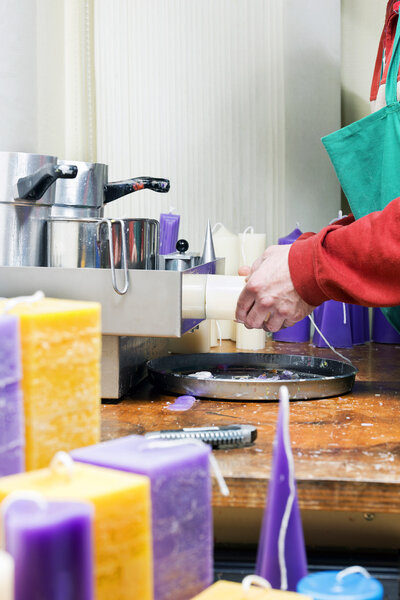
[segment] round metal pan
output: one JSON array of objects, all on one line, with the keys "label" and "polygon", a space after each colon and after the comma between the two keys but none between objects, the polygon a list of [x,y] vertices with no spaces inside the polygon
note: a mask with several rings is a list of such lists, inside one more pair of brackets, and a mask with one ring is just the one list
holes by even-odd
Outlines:
[{"label": "round metal pan", "polygon": [[[351,391],[357,370],[354,366],[345,362],[313,356],[257,353],[203,353],[186,355],[171,355],[151,360],[147,363],[150,381],[158,388],[176,394],[188,394],[203,398],[238,400],[278,400],[280,385],[286,385],[292,400],[323,398],[337,396]],[[199,372],[210,372],[213,376],[208,379],[201,379],[190,375]]]}]

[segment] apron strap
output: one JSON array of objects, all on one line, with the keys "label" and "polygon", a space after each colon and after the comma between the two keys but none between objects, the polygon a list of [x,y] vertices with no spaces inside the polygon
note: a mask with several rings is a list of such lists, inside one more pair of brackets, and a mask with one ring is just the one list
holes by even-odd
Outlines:
[{"label": "apron strap", "polygon": [[370,101],[376,100],[380,84],[382,71],[383,51],[384,47],[385,29],[383,29],[382,32],[379,44],[378,49],[375,65],[371,87],[370,97]]},{"label": "apron strap", "polygon": [[398,19],[397,24],[395,37],[394,39],[391,58],[387,74],[386,87],[385,91],[386,105],[392,104],[397,102],[397,82],[398,74],[400,63],[400,19]]}]

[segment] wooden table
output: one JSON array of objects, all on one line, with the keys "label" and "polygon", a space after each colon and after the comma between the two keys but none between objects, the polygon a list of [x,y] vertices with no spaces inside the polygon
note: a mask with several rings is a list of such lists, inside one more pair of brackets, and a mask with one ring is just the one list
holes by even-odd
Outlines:
[{"label": "wooden table", "polygon": [[[376,545],[400,548],[400,346],[371,343],[342,351],[359,370],[352,393],[335,398],[291,402],[290,429],[300,505],[308,543],[322,545],[343,545],[351,536],[355,545],[372,547]],[[217,540],[251,542],[257,539],[270,472],[272,451],[278,408],[276,401],[251,402],[200,400],[187,412],[172,412],[167,409],[176,397],[159,393],[146,382],[119,403],[102,406],[102,436],[104,440],[135,433],[139,435],[152,430],[236,423],[247,423],[257,426],[258,436],[254,446],[242,449],[220,450],[215,453],[231,493],[225,498],[214,485],[213,499]],[[264,351],[268,353],[307,354],[332,357],[330,350],[313,348],[310,344],[277,343],[270,340]],[[217,351],[224,352],[235,351],[234,343],[226,342]]]}]

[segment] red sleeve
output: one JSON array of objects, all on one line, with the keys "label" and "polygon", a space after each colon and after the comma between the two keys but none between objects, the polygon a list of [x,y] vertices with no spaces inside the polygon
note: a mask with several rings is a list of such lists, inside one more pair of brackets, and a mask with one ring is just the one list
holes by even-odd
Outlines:
[{"label": "red sleeve", "polygon": [[375,212],[356,221],[350,216],[323,229],[317,234],[298,240],[292,245],[289,255],[289,267],[294,286],[301,297],[309,304],[315,306],[329,299],[368,306],[391,306],[400,305],[400,197],[390,203],[383,211]]}]

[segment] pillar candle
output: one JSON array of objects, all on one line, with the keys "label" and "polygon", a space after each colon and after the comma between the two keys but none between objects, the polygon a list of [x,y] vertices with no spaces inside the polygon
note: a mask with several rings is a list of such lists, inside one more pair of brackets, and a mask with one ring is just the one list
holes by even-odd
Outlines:
[{"label": "pillar candle", "polygon": [[14,501],[5,509],[4,522],[6,549],[15,560],[15,600],[75,600],[94,600],[94,577],[92,527],[94,511],[92,504],[73,502],[38,502],[20,499]]},{"label": "pillar candle", "polygon": [[369,309],[367,307],[349,304],[350,321],[352,338],[352,344],[354,345],[363,344],[370,341]]},{"label": "pillar candle", "polygon": [[[348,304],[332,300],[328,300],[314,310],[314,315],[315,323],[320,330],[332,346],[339,348],[352,347],[352,335],[349,308]],[[318,347],[327,347],[326,343],[316,329],[313,335],[313,344]]]},{"label": "pillar candle", "polygon": [[311,600],[311,597],[292,592],[286,592],[270,589],[263,589],[256,587],[252,587],[246,591],[241,584],[229,581],[220,580],[191,600]]},{"label": "pillar candle", "polygon": [[310,595],[315,600],[341,600],[345,598],[347,600],[383,600],[384,592],[382,584],[377,580],[373,578],[363,569],[359,567],[350,567],[340,572],[336,571],[328,571],[310,574],[299,581],[297,588],[299,592]]},{"label": "pillar candle", "polygon": [[237,323],[236,334],[236,348],[243,350],[261,350],[265,348],[266,336],[266,332],[262,329],[247,329],[242,323]]},{"label": "pillar candle", "polygon": [[[214,232],[213,236],[215,253],[218,258],[225,257],[225,262],[224,275],[238,275],[239,259],[239,240],[238,236],[232,233],[221,224],[217,224],[214,228]],[[221,331],[221,339],[231,339],[233,334],[233,322],[230,320],[224,320],[220,319],[219,323]]]},{"label": "pillar candle", "polygon": [[219,327],[218,329],[219,323],[219,321],[214,320],[210,320],[210,347],[216,347],[220,345],[220,337],[221,335]]},{"label": "pillar candle", "polygon": [[287,386],[282,386],[279,391],[279,410],[267,499],[258,548],[256,573],[269,581],[273,587],[284,590],[295,591],[298,581],[307,574],[307,564],[301,519],[297,498],[297,493],[292,451],[291,450],[289,430],[289,396]]},{"label": "pillar candle", "polygon": [[253,227],[248,227],[244,232],[239,234],[239,266],[251,266],[256,259],[260,257],[266,248],[266,233],[254,233]]},{"label": "pillar candle", "polygon": [[194,329],[187,332],[180,338],[170,338],[168,345],[168,350],[173,353],[180,354],[205,353],[209,351],[210,345],[211,332],[210,331],[211,325],[209,320],[204,320]]},{"label": "pillar candle", "polygon": [[164,213],[160,214],[160,247],[159,251],[160,255],[164,255],[176,252],[176,244],[178,239],[179,231],[180,219],[180,215],[174,214],[171,212],[169,213]]},{"label": "pillar candle", "polygon": [[209,468],[210,446],[194,444],[176,444],[165,442],[155,442],[139,436],[128,436],[121,438],[73,451],[73,459],[107,467],[147,475],[151,482],[154,568],[154,584],[155,600],[186,600],[200,591],[212,582],[212,551],[213,543],[211,513],[211,488]]},{"label": "pillar candle", "polygon": [[94,528],[96,600],[129,600],[136,598],[143,600],[152,600],[152,574],[150,483],[147,477],[78,463],[74,463],[70,471],[59,468],[48,468],[0,478],[0,500],[4,499],[10,492],[24,490],[40,492],[45,498],[91,502],[95,508]]},{"label": "pillar candle", "polygon": [[300,236],[303,232],[298,228],[298,223],[296,227],[296,228],[288,234],[279,238],[278,239],[278,244],[281,245],[285,245],[294,243]]},{"label": "pillar candle", "polygon": [[23,404],[20,382],[22,375],[19,327],[18,318],[12,315],[2,314],[0,318],[0,476],[23,472],[25,463]]},{"label": "pillar candle", "polygon": [[233,320],[235,317],[236,307],[238,298],[245,284],[245,277],[235,276],[213,275],[208,275],[206,286],[206,318],[211,319],[228,319]]},{"label": "pillar candle", "polygon": [[14,563],[13,559],[10,554],[0,549],[0,596],[1,600],[15,600],[14,591]]},{"label": "pillar candle", "polygon": [[380,309],[381,308],[373,308],[372,315],[372,341],[379,343],[400,344],[400,335],[394,327],[389,323]]},{"label": "pillar candle", "polygon": [[66,450],[97,442],[100,434],[100,364],[101,342],[100,305],[96,303],[44,298],[35,302],[16,305],[10,312],[19,318],[20,324],[22,363],[22,387],[24,407],[26,448],[25,459],[27,470],[47,466],[56,451],[60,449]]}]

